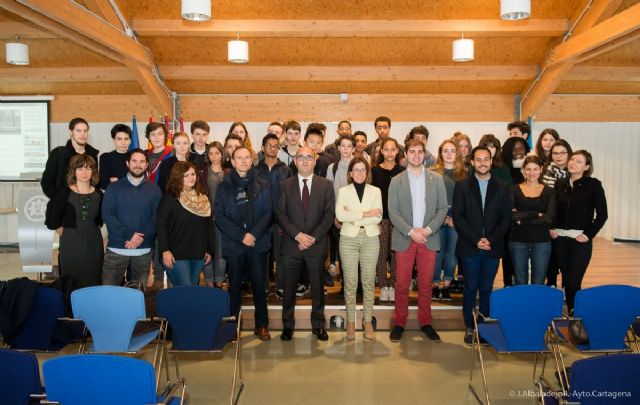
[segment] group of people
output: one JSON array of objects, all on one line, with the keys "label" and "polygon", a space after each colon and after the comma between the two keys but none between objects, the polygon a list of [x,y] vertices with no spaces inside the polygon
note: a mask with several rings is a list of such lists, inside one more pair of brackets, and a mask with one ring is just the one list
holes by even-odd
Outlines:
[{"label": "group of people", "polygon": [[[463,316],[467,330],[464,341],[471,344],[473,329],[472,311],[478,294],[481,313],[489,314],[489,300],[501,258],[505,286],[528,283],[531,269],[531,283],[555,286],[560,269],[569,311],[589,263],[593,239],[608,218],[603,186],[593,177],[593,157],[585,150],[576,151],[552,129],[543,130],[533,152],[529,152],[530,127],[524,122],[512,122],[504,145],[492,134],[484,135],[474,149],[468,136],[458,133],[441,143],[435,156],[427,150],[429,130],[421,125],[410,130],[403,145],[390,136],[391,120],[381,115],[373,123],[378,138],[368,144],[366,132],[352,132],[350,121],[339,122],[336,141],[323,149],[327,126],[312,122],[303,134],[299,122],[270,123],[259,150],[255,151],[245,124],[235,121],[223,142],[208,142],[210,127],[205,121],[192,122],[190,135],[179,131],[172,136],[173,146],[168,146],[169,132],[163,123],[150,122],[144,131],[150,145],[149,150],[130,149],[131,128],[120,123],[111,130],[116,150],[101,155],[88,144],[89,124],[80,117],[69,122],[70,140],[51,152],[40,184],[49,199],[45,224],[60,234],[60,275],[73,277],[77,288],[99,284],[120,285],[127,272],[129,279],[146,283],[151,268],[157,281],[166,275],[174,286],[199,284],[202,272],[206,286],[220,287],[227,276],[232,314],[240,312],[242,283],[250,281],[255,309],[255,334],[262,340],[270,340],[267,300],[270,270],[275,267],[275,292],[282,300],[283,341],[293,339],[296,298],[310,286],[312,333],[320,340],[327,340],[324,285],[332,286],[337,267],[341,270],[346,308],[346,340],[355,340],[357,291],[363,289],[364,339],[376,340],[372,320],[376,283],[380,289],[379,301],[395,301],[394,323],[389,340],[400,341],[407,323],[410,285],[415,277],[418,291],[418,319],[422,332],[433,342],[441,339],[432,326],[431,299],[450,299],[450,287],[455,278],[463,283]],[[104,222],[109,233],[105,252],[100,229]]]}]

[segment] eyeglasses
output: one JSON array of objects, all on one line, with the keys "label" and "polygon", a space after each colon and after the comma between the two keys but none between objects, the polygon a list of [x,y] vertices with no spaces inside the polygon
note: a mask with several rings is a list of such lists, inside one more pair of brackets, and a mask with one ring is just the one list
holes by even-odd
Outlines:
[{"label": "eyeglasses", "polygon": [[279,149],[279,145],[277,144],[271,144],[273,145],[268,144],[264,146],[266,148],[264,149],[269,149],[274,150]]},{"label": "eyeglasses", "polygon": [[568,152],[566,151],[562,151],[560,152],[552,152],[552,156],[560,156],[568,154]]},{"label": "eyeglasses", "polygon": [[295,157],[298,161],[302,162],[304,161],[309,162],[313,161],[314,157],[310,155],[299,155]]}]

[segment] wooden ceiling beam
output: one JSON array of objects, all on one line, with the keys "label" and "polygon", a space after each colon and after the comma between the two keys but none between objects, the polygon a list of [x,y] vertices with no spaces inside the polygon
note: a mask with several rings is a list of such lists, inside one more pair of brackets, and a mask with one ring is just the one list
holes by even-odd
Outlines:
[{"label": "wooden ceiling beam", "polygon": [[105,46],[124,56],[129,60],[134,60],[138,63],[151,67],[153,66],[150,50],[145,47],[133,39],[117,28],[105,23],[86,9],[70,2],[53,2],[49,0],[16,0],[21,4],[46,17],[73,30],[97,43]]},{"label": "wooden ceiling beam", "polygon": [[0,22],[0,39],[7,40],[14,39],[17,34],[22,39],[43,39],[58,38],[58,35],[45,30],[41,29],[31,22],[18,22],[9,21],[5,22]]},{"label": "wooden ceiling beam", "polygon": [[625,67],[599,66],[575,66],[565,78],[565,80],[572,81],[602,81],[606,82],[611,81],[618,81],[623,82],[625,81],[636,82],[640,81],[640,67],[635,67],[631,66]]},{"label": "wooden ceiling beam", "polygon": [[87,8],[91,11],[101,16],[108,22],[115,27],[119,29],[124,29],[120,20],[116,12],[112,6],[109,0],[83,0]]},{"label": "wooden ceiling beam", "polygon": [[127,67],[61,67],[39,68],[28,67],[0,68],[0,83],[45,83],[68,82],[102,82],[125,81],[135,81],[134,77]]},{"label": "wooden ceiling beam", "polygon": [[64,25],[52,20],[41,14],[36,12],[31,9],[12,0],[0,0],[0,7],[16,15],[33,23],[43,29],[47,30],[60,37],[66,38],[110,59],[120,63],[124,62],[124,57],[105,46],[89,39]]},{"label": "wooden ceiling beam", "polygon": [[537,67],[533,66],[181,66],[165,65],[158,68],[166,80],[200,80],[233,81],[342,81],[454,81],[461,80],[465,81],[474,80],[526,80],[531,79],[535,76]]},{"label": "wooden ceiling beam", "polygon": [[[558,59],[558,50],[565,52],[565,57],[568,49],[583,48],[579,42],[584,35],[589,35],[595,24],[599,26],[606,22],[620,5],[620,0],[595,0],[591,2],[583,3],[572,18],[574,24],[573,31],[581,33],[558,45],[549,52],[549,56],[543,65],[542,72],[527,87],[521,101],[520,118],[535,117],[538,110],[555,90],[578,61],[565,58],[563,63],[552,63]],[[609,36],[609,42],[616,37]],[[576,53],[574,59],[580,55]],[[602,33],[599,37],[602,41]]]},{"label": "wooden ceiling beam", "polygon": [[131,26],[139,36],[235,37],[238,33],[243,37],[457,37],[464,34],[470,37],[493,36],[560,36],[568,29],[568,20],[558,19],[550,20],[526,20],[519,22],[496,20],[220,20],[194,23],[180,19],[164,20],[134,19]]},{"label": "wooden ceiling beam", "polygon": [[[62,32],[73,41],[83,37],[83,46],[87,41],[94,45],[112,50],[119,62],[125,65],[129,69],[136,81],[141,86],[153,105],[161,112],[172,113],[173,107],[172,99],[159,80],[152,72],[154,66],[150,50],[112,25],[106,23],[86,9],[70,2],[53,2],[49,0],[18,0],[14,2],[7,0],[0,0],[0,5],[8,10],[45,28],[62,25],[69,28]],[[18,8],[24,15],[14,12],[10,8]],[[68,35],[70,29],[74,34]]]},{"label": "wooden ceiling beam", "polygon": [[585,54],[611,42],[629,35],[640,29],[640,3],[639,3],[598,24],[592,28],[572,37],[555,48],[551,56],[547,61],[547,65],[551,65],[574,60]]}]

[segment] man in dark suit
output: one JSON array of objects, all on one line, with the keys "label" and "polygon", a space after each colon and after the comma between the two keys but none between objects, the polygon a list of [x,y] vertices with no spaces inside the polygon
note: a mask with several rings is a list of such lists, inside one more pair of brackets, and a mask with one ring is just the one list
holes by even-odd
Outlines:
[{"label": "man in dark suit", "polygon": [[283,268],[283,331],[280,339],[287,341],[292,339],[295,321],[294,316],[297,284],[303,267],[306,268],[311,288],[312,300],[312,310],[311,315],[312,333],[320,340],[327,340],[328,336],[325,329],[323,276],[325,257],[327,250],[327,234],[335,219],[335,197],[332,183],[323,177],[313,175],[317,157],[312,149],[306,146],[298,149],[294,160],[298,174],[285,180],[281,183],[276,212],[278,221],[285,234],[282,242]]},{"label": "man in dark suit", "polygon": [[481,314],[489,316],[490,297],[500,258],[504,253],[504,239],[508,231],[511,220],[511,203],[509,185],[491,176],[492,157],[490,151],[486,147],[478,146],[472,150],[471,161],[474,168],[474,174],[456,183],[455,187],[452,207],[453,221],[459,236],[455,252],[460,258],[465,274],[463,298],[463,317],[467,331],[464,337],[465,343],[472,344],[474,326],[472,311],[476,304],[476,296],[479,290],[479,305]]}]

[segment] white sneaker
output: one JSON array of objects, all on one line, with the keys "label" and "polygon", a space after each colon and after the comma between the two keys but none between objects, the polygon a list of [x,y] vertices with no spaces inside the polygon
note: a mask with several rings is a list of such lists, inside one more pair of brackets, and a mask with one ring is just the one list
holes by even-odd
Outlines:
[{"label": "white sneaker", "polygon": [[337,273],[335,264],[331,264],[329,270],[329,274],[333,277],[335,277]]},{"label": "white sneaker", "polygon": [[395,301],[395,290],[393,287],[389,287],[388,290],[388,301],[393,302]]},{"label": "white sneaker", "polygon": [[380,292],[379,301],[388,301],[389,299],[389,287],[385,287],[387,286],[380,288]]}]

